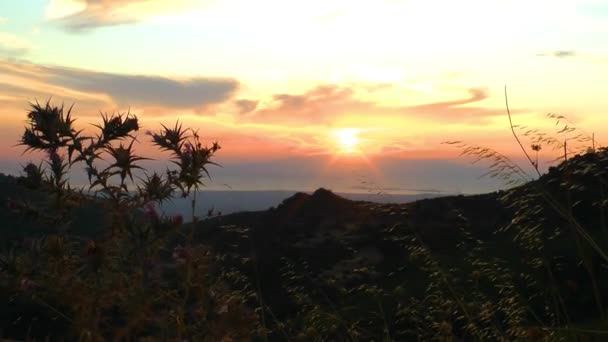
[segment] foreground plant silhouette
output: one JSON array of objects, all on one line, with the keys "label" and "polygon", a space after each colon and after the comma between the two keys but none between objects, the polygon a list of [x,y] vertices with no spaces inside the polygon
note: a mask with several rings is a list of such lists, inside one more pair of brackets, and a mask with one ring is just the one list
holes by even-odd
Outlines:
[{"label": "foreground plant silhouette", "polygon": [[[203,145],[197,132],[178,123],[172,128],[163,125],[159,132],[146,132],[154,145],[171,153],[176,169],[169,169],[163,174],[155,173],[149,174],[137,163],[147,159],[136,154],[134,148],[140,126],[137,117],[131,113],[103,115],[101,124],[94,125],[98,132],[90,136],[75,128],[71,109],[47,104],[33,103],[27,117],[27,125],[20,142],[29,151],[43,152],[44,162],[38,165],[31,163],[25,166],[23,183],[31,189],[50,194],[49,201],[28,202],[24,200],[12,200],[9,204],[12,210],[24,216],[44,221],[50,230],[44,235],[13,246],[0,258],[0,284],[6,285],[14,302],[33,307],[33,314],[15,318],[26,330],[13,332],[13,337],[64,338],[90,341],[131,339],[152,336],[166,340],[202,340],[215,341],[225,338],[241,339],[251,335],[257,326],[257,317],[241,304],[240,300],[226,291],[215,275],[212,252],[208,247],[192,242],[193,227],[184,225],[182,216],[167,217],[159,212],[158,205],[176,195],[192,198],[192,219],[195,224],[196,193],[209,175],[207,168],[220,147],[216,142],[208,146]],[[103,220],[103,229],[85,237],[70,230],[75,209],[90,205],[102,210],[102,214],[90,220]],[[69,184],[68,178],[77,165],[84,165],[89,185],[78,189]],[[45,320],[55,322],[44,329],[38,327],[37,322]]]},{"label": "foreground plant silhouette", "polygon": [[[453,196],[403,205],[350,202],[322,189],[312,195],[298,194],[265,213],[247,213],[198,222],[196,231],[180,217],[167,217],[159,213],[157,204],[171,199],[174,195],[190,197],[194,209],[197,189],[202,186],[218,145],[204,146],[196,133],[178,123],[144,135],[158,148],[170,153],[175,169],[148,175],[140,164],[144,158],[135,154],[135,135],[139,127],[135,115],[104,115],[97,135],[86,137],[74,128],[69,109],[33,105],[22,141],[26,148],[45,152],[44,164],[27,164],[24,169],[23,186],[50,194],[37,201],[12,201],[8,205],[23,216],[46,222],[49,230],[10,249],[0,257],[0,295],[8,290],[15,307],[24,309],[14,316],[21,333],[7,335],[21,338],[42,330],[40,337],[92,340],[114,339],[207,340],[380,341],[434,340],[439,341],[579,340],[608,337],[606,311],[608,231],[606,226],[608,151],[574,130],[570,122],[555,135],[509,124],[534,173],[491,148],[450,141],[463,150],[463,154],[491,161],[489,175],[505,180],[511,188],[502,192],[472,196]],[[101,208],[104,229],[86,234],[71,231],[76,207]],[[83,164],[90,183],[87,188],[75,189],[66,181],[69,169]],[[547,150],[564,151],[559,163],[543,175],[539,160]],[[387,253],[374,262],[367,262],[363,250],[371,246]],[[548,118],[562,121],[566,118],[550,114]]]},{"label": "foreground plant silhouette", "polygon": [[[517,185],[505,192],[501,199],[513,212],[512,222],[499,231],[513,238],[513,246],[522,252],[520,262],[528,267],[526,288],[520,289],[517,296],[526,306],[527,316],[533,319],[532,325],[552,339],[606,338],[608,334],[605,292],[608,287],[605,269],[608,265],[608,229],[605,218],[608,201],[605,192],[608,148],[596,147],[595,135],[586,133],[575,127],[563,115],[547,114],[547,118],[555,120],[555,126],[562,125],[555,135],[540,130],[514,124],[510,109],[505,85],[505,101],[510,130],[519,148],[533,170],[533,176],[511,159],[488,147],[472,145],[459,141],[450,141],[445,143],[461,148],[463,155],[474,157],[476,162],[483,160],[491,162],[487,175],[504,180],[507,185]],[[539,153],[544,145],[562,154],[556,160],[558,165],[550,167],[548,174],[542,174],[539,163]],[[580,278],[573,273],[586,274],[584,283]],[[530,140],[529,151],[525,146],[524,139]],[[535,304],[542,310],[531,309]],[[510,266],[513,271],[518,266]]]}]

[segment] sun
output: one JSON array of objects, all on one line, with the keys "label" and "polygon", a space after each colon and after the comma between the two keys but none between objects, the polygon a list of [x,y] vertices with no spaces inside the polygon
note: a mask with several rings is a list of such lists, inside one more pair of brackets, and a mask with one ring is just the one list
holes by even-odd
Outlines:
[{"label": "sun", "polygon": [[343,153],[350,154],[358,152],[358,147],[360,140],[358,136],[357,136],[360,131],[358,129],[350,128],[345,128],[334,131],[334,136],[336,140],[338,152]]}]

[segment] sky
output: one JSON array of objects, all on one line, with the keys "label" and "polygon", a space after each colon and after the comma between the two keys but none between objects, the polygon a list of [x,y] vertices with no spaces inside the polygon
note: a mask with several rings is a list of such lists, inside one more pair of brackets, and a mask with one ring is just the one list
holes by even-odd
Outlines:
[{"label": "sky", "polygon": [[[524,162],[518,146],[514,143],[505,109],[504,86],[508,86],[509,103],[515,124],[533,128],[564,140],[567,136],[547,113],[564,114],[579,133],[595,134],[598,146],[608,134],[608,86],[608,2],[600,0],[442,0],[258,0],[4,0],[0,6],[0,171],[15,173],[24,162],[37,156],[23,154],[23,147],[14,146],[23,132],[28,103],[35,101],[74,104],[74,113],[83,129],[98,121],[99,114],[129,111],[138,115],[143,129],[157,130],[160,123],[172,124],[177,120],[199,130],[205,142],[218,140],[222,148],[216,157],[222,168],[213,168],[209,187],[248,190],[312,190],[321,186],[341,191],[359,191],[368,187],[405,192],[429,191],[475,193],[505,187],[497,180],[481,178],[486,166],[461,156],[458,149],[441,142],[457,140],[492,148],[519,162]],[[162,168],[167,157],[143,143],[136,151],[155,160],[146,167]],[[557,153],[546,147],[540,154],[542,168],[546,168]]]}]

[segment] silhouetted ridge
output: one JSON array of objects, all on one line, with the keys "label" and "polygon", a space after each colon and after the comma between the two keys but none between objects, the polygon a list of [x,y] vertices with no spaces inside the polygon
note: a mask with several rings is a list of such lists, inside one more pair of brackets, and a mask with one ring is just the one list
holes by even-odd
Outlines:
[{"label": "silhouetted ridge", "polygon": [[[564,225],[568,220],[564,213],[571,211],[577,221],[585,227],[599,227],[603,225],[601,221],[605,204],[602,204],[605,198],[605,187],[604,180],[608,172],[608,149],[603,148],[596,151],[590,151],[584,154],[574,156],[552,167],[538,179],[522,185],[507,192],[504,198],[511,202],[516,202],[518,198],[537,201],[537,215],[544,217],[547,226]],[[550,204],[547,198],[558,204]]]},{"label": "silhouetted ridge", "polygon": [[339,196],[327,189],[320,188],[311,195],[303,193],[297,193],[283,201],[277,208],[278,216],[284,220],[299,218],[319,219],[339,215],[343,215],[356,212],[354,202]]},{"label": "silhouetted ridge", "polygon": [[283,201],[278,207],[280,209],[287,207],[291,207],[297,205],[298,205],[308,200],[311,196],[311,195],[301,192],[297,192],[297,193],[288,198],[284,200]]},{"label": "silhouetted ridge", "polygon": [[337,195],[330,190],[324,188],[320,188],[314,192],[309,200],[319,206],[329,206],[330,208],[337,209],[340,207],[348,206],[351,207],[353,202],[338,195]]},{"label": "silhouetted ridge", "polygon": [[343,198],[335,194],[330,190],[323,188],[318,188],[312,195],[313,199],[322,200],[336,200],[343,199]]}]

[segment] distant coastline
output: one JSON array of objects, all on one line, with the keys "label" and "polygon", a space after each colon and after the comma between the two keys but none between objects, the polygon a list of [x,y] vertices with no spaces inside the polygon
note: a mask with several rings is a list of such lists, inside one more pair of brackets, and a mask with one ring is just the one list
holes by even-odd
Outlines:
[{"label": "distant coastline", "polygon": [[[279,204],[286,199],[298,192],[302,192],[312,194],[314,191],[274,190],[201,190],[197,196],[198,200],[196,211],[197,216],[205,217],[212,208],[214,213],[229,214],[237,212],[266,210]],[[365,201],[381,203],[407,203],[423,199],[455,195],[454,193],[441,193],[443,192],[409,194],[387,193],[361,192],[343,192],[337,191],[336,194],[345,198],[356,201]],[[187,222],[191,214],[190,200],[187,198],[177,198],[172,201],[165,204],[161,207],[162,211],[169,215],[181,214]]]}]

